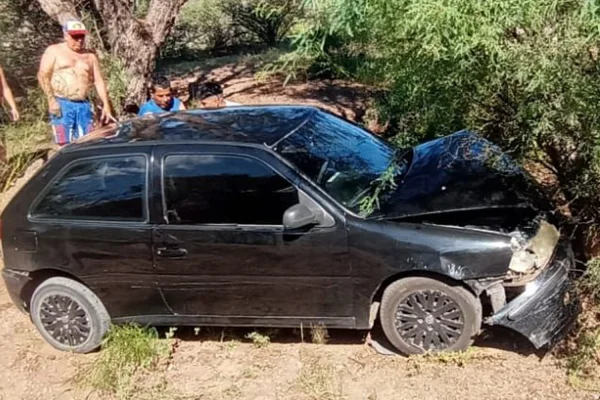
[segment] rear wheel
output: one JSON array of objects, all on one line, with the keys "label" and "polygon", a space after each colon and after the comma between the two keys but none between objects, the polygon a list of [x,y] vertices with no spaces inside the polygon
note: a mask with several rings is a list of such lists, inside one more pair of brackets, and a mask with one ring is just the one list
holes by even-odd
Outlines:
[{"label": "rear wheel", "polygon": [[386,336],[393,346],[405,355],[420,354],[427,352],[454,351],[466,350],[472,342],[472,338],[479,332],[481,325],[481,305],[478,299],[466,289],[457,285],[450,285],[434,279],[419,277],[409,277],[393,283],[384,291],[381,303],[381,325]]},{"label": "rear wheel", "polygon": [[97,296],[88,288],[82,284],[71,279],[60,277],[54,277],[45,281],[37,287],[32,296],[30,311],[32,321],[44,339],[51,345],[59,350],[80,353],[88,353],[99,347],[103,337],[109,326],[110,318],[104,306]]}]

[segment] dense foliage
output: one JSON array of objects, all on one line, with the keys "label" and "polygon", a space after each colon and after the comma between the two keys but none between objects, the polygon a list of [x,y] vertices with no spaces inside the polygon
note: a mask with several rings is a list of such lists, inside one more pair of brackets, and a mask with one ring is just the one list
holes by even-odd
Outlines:
[{"label": "dense foliage", "polygon": [[300,14],[300,4],[295,0],[190,0],[183,9],[179,19],[166,45],[162,50],[162,57],[171,59],[176,58],[193,58],[206,53],[219,54],[234,51],[244,46],[254,46],[273,47],[281,43]]},{"label": "dense foliage", "polygon": [[386,94],[378,102],[378,116],[389,123],[390,133],[399,144],[406,145],[466,128],[473,129],[491,139],[517,157],[539,159],[552,169],[570,203],[574,224],[587,229],[600,215],[598,193],[600,173],[600,70],[598,66],[598,42],[600,38],[600,11],[598,2],[587,0],[501,0],[490,2],[474,0],[305,0],[303,4],[307,18],[293,39],[295,50],[279,62],[288,72],[309,74],[325,73],[357,79],[383,88]]}]

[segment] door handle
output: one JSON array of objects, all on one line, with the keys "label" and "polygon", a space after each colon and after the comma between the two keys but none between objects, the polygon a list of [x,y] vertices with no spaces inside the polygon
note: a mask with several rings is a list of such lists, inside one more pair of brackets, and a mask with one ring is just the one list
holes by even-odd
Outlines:
[{"label": "door handle", "polygon": [[160,247],[158,248],[157,249],[157,254],[159,257],[170,258],[178,258],[185,257],[187,254],[187,250],[183,248],[176,248]]}]

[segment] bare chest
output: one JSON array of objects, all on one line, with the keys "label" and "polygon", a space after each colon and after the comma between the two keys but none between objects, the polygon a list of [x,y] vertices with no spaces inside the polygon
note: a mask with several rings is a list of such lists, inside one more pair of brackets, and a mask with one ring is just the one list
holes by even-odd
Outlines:
[{"label": "bare chest", "polygon": [[91,73],[92,67],[90,58],[86,55],[68,54],[62,53],[57,55],[55,66],[55,71],[68,69],[72,69],[80,72]]}]

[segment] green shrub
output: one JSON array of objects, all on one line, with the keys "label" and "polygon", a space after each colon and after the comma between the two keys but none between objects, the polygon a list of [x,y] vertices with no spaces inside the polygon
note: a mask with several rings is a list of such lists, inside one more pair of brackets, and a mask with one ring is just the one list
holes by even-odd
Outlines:
[{"label": "green shrub", "polygon": [[295,19],[297,8],[295,0],[271,0],[267,1],[261,0],[240,1],[234,0],[225,0],[222,8],[226,14],[230,16],[234,26],[238,27],[243,31],[250,33],[262,44],[272,47],[278,45],[283,39],[289,31]]},{"label": "green shrub", "polygon": [[189,58],[196,58],[198,53],[205,51],[219,53],[228,47],[242,42],[248,39],[233,23],[231,16],[225,12],[225,2],[218,0],[190,0],[183,8],[170,36],[161,50],[162,59]]},{"label": "green shrub", "polygon": [[128,81],[128,77],[124,63],[116,57],[105,54],[100,58],[101,67],[106,81],[109,97],[112,104],[114,116],[122,115],[125,100],[128,94],[127,87]]},{"label": "green shrub", "polygon": [[466,128],[479,132],[518,158],[542,158],[550,164],[570,202],[574,224],[600,220],[600,201],[598,197],[600,177],[600,76],[598,48],[600,41],[600,7],[596,2],[585,0],[501,0],[490,2],[474,0],[399,0],[306,0],[302,3],[307,17],[293,38],[294,51],[281,58],[278,66],[292,76],[315,76],[315,69],[335,76],[355,79],[384,88],[386,93],[377,103],[378,114],[389,123],[389,133],[399,144],[408,145]]},{"label": "green shrub", "polygon": [[579,316],[574,342],[567,352],[566,364],[570,384],[577,387],[596,391],[600,391],[600,321],[598,317],[600,313],[600,258],[596,258],[589,261],[587,270],[579,283],[583,307],[583,311]]},{"label": "green shrub", "polygon": [[100,392],[113,394],[120,398],[131,398],[135,382],[133,380],[135,374],[143,370],[150,370],[155,369],[159,363],[169,357],[171,349],[167,341],[159,339],[157,331],[132,324],[120,326],[112,326],[104,339],[100,352],[95,360],[79,370],[73,380],[84,387],[89,387]]}]

